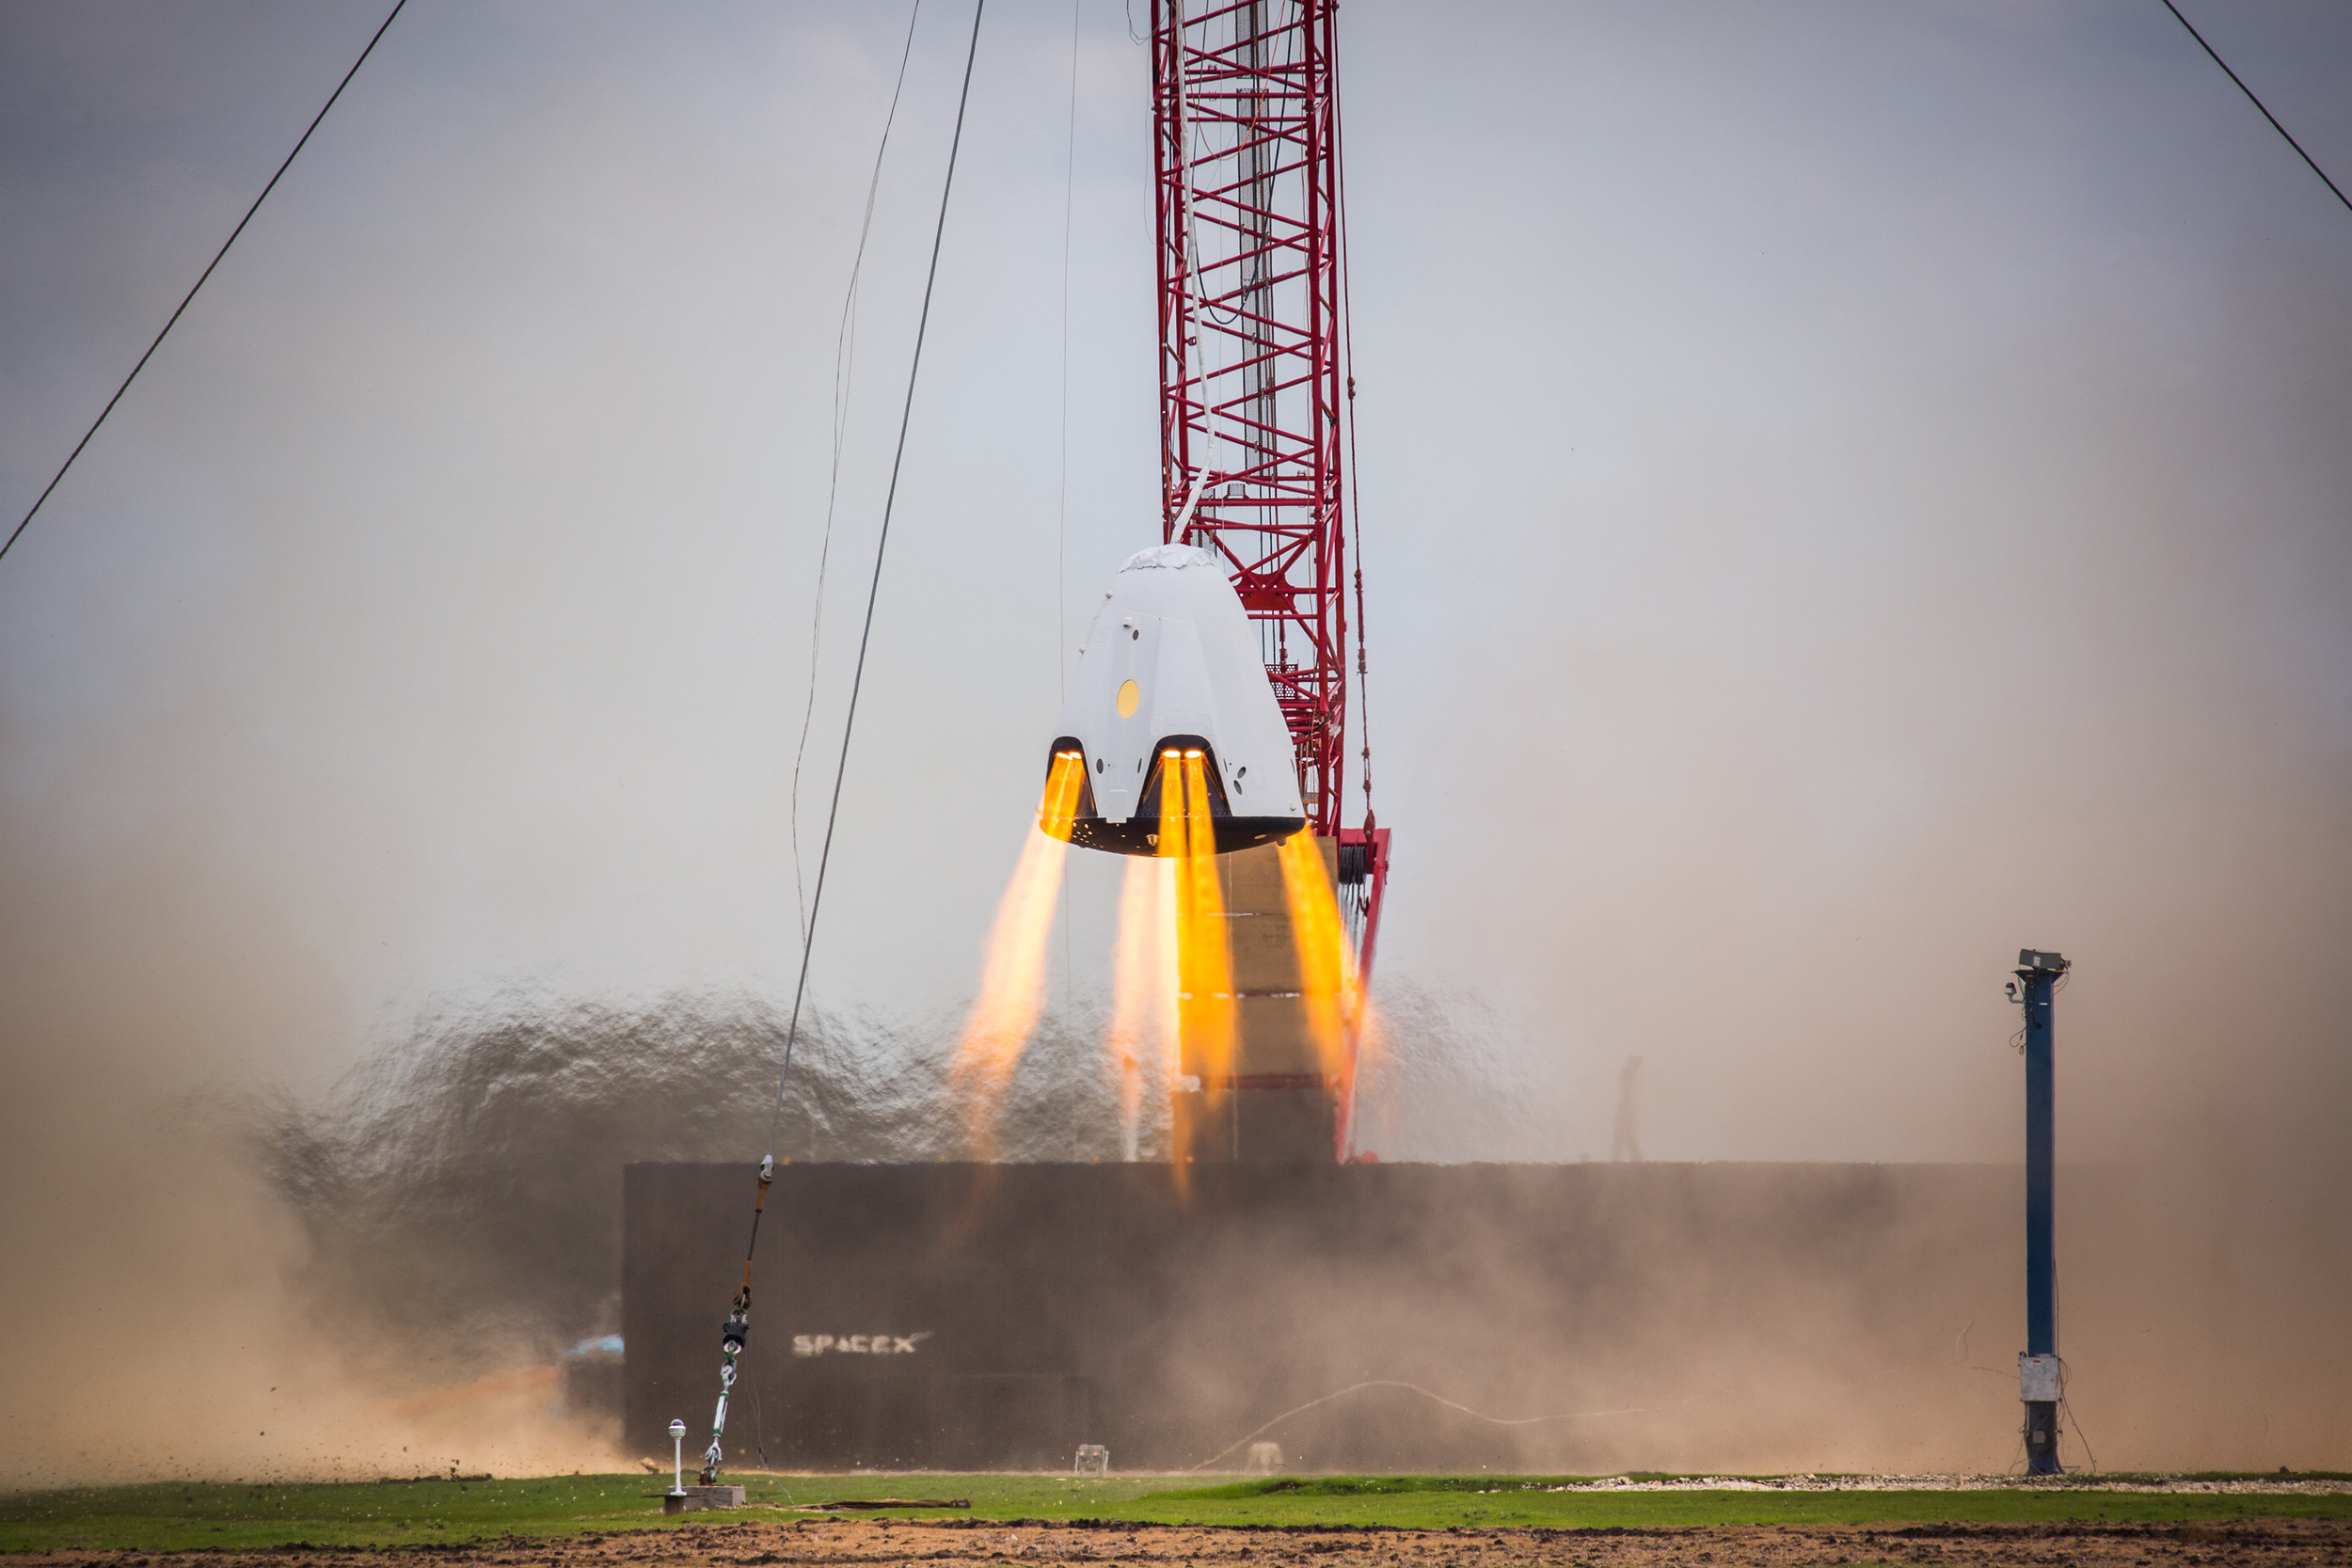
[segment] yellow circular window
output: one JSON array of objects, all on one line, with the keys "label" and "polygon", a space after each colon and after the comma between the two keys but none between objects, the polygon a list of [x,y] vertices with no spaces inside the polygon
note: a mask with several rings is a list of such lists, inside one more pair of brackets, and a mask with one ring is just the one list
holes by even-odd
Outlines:
[{"label": "yellow circular window", "polygon": [[1117,697],[1117,711],[1121,718],[1132,717],[1139,705],[1140,695],[1138,684],[1133,678],[1123,682],[1119,689]]}]

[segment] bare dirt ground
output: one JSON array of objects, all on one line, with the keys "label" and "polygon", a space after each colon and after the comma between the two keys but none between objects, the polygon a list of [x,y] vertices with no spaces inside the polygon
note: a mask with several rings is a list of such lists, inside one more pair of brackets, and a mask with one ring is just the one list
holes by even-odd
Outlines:
[{"label": "bare dirt ground", "polygon": [[[253,1553],[206,1552],[204,1568],[421,1568],[421,1562],[499,1568],[913,1568],[921,1564],[994,1568],[1135,1564],[1164,1568],[1480,1568],[1535,1563],[1551,1568],[1734,1568],[1814,1564],[2086,1565],[2090,1568],[2286,1568],[2290,1565],[2352,1565],[2352,1522],[2282,1519],[2204,1524],[1712,1527],[1681,1529],[1373,1530],[1320,1528],[895,1523],[834,1521],[739,1525],[388,1550],[287,1547]],[[183,1554],[61,1552],[24,1556],[23,1568],[145,1568]]]}]

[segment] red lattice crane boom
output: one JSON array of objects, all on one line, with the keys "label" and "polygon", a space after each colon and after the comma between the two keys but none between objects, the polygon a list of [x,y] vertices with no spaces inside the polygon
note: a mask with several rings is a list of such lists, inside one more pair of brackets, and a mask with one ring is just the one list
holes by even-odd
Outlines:
[{"label": "red lattice crane boom", "polygon": [[1366,805],[1361,828],[1343,825],[1351,695],[1347,602],[1350,586],[1343,509],[1343,420],[1354,386],[1346,372],[1339,109],[1333,65],[1336,6],[1329,0],[1153,0],[1154,116],[1165,538],[1216,550],[1259,634],[1267,673],[1293,739],[1304,802],[1314,832],[1339,840],[1343,892],[1363,974],[1371,970],[1389,839]]}]

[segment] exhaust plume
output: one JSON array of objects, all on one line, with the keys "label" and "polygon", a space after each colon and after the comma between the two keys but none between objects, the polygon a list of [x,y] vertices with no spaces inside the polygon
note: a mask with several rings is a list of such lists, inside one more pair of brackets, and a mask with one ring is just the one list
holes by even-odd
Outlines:
[{"label": "exhaust plume", "polygon": [[[1202,1094],[1198,1114],[1214,1117],[1232,1089],[1235,1020],[1228,934],[1203,758],[1200,752],[1180,753],[1172,750],[1163,753],[1159,853],[1176,863],[1176,941],[1178,957],[1179,1071],[1189,1066]],[[1180,1118],[1190,1113],[1190,1097],[1178,1098]],[[1177,1128],[1178,1148],[1189,1147],[1185,1127]]]},{"label": "exhaust plume", "polygon": [[1174,1012],[1178,989],[1175,955],[1173,860],[1126,857],[1121,886],[1110,1021],[1104,1038],[1106,1067],[1119,1093],[1121,1157],[1132,1163],[1138,1157],[1143,1105],[1147,1086],[1165,1087],[1178,1027]]},{"label": "exhaust plume", "polygon": [[965,1100],[971,1146],[980,1159],[993,1158],[996,1113],[1041,1010],[1046,966],[1046,956],[1084,767],[1082,756],[1067,752],[1055,757],[1035,831],[1028,837],[1001,900],[986,950],[981,986],[955,1052],[949,1077]]},{"label": "exhaust plume", "polygon": [[1341,1080],[1347,1072],[1345,1038],[1354,989],[1353,956],[1318,843],[1311,833],[1301,832],[1280,842],[1279,854],[1300,970],[1300,989],[1317,1054],[1327,1079]]}]

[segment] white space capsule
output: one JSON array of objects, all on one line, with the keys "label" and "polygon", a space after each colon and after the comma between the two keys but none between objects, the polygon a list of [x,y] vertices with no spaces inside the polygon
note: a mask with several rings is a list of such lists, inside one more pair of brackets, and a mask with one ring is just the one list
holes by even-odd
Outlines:
[{"label": "white space capsule", "polygon": [[1198,748],[1208,758],[1208,791],[1217,850],[1227,852],[1283,839],[1306,825],[1292,740],[1266,675],[1256,635],[1218,558],[1193,545],[1166,545],[1141,550],[1124,562],[1100,605],[1087,636],[1053,752],[1084,755],[1088,773],[1070,839],[1075,845],[1136,855],[1156,854],[1163,752]]}]

